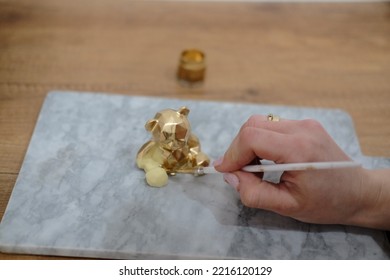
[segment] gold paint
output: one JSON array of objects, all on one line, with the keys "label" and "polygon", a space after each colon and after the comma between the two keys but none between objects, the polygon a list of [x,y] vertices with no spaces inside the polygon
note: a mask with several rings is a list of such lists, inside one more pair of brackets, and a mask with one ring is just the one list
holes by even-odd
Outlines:
[{"label": "gold paint", "polygon": [[207,155],[202,152],[199,140],[191,131],[190,124],[187,117],[189,113],[189,109],[185,107],[181,107],[178,111],[167,109],[158,112],[153,119],[148,121],[145,125],[145,129],[152,133],[152,139],[143,145],[138,152],[136,161],[138,167],[145,170],[148,184],[155,187],[160,187],[166,184],[168,180],[168,176],[162,176],[163,170],[165,174],[173,175],[176,173],[184,173],[181,171],[193,169],[197,167],[208,166],[210,161]]},{"label": "gold paint", "polygon": [[205,73],[206,67],[205,59],[205,55],[202,51],[194,49],[188,49],[190,50],[185,50],[181,53],[177,75],[178,79],[185,82],[190,84],[200,82],[204,80]]}]

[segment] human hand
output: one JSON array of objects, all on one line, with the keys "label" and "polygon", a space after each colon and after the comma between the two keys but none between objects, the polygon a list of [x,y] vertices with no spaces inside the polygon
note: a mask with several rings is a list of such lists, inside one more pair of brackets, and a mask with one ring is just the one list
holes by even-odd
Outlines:
[{"label": "human hand", "polygon": [[282,120],[278,122],[268,121],[266,116],[254,115],[243,126],[222,159],[215,163],[215,168],[219,171],[224,173],[224,179],[237,190],[244,205],[268,210],[306,222],[341,224],[361,224],[365,222],[362,214],[367,212],[377,198],[379,189],[367,189],[368,170],[359,167],[353,168],[325,170],[289,171],[283,173],[278,184],[265,181],[251,173],[238,171],[257,157],[280,163],[331,161],[343,161],[350,160],[325,130],[320,123],[314,120]]}]

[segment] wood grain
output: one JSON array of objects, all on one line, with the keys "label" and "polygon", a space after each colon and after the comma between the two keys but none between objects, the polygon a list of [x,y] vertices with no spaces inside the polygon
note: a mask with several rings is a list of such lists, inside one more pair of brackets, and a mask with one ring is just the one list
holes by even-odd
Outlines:
[{"label": "wood grain", "polygon": [[[55,89],[108,92],[132,95],[160,96],[195,99],[318,107],[339,108],[348,112],[353,118],[363,153],[372,156],[390,157],[390,127],[388,123],[390,116],[390,3],[328,4],[293,3],[275,4],[253,3],[196,3],[89,0],[71,1],[29,0],[0,0],[0,219],[3,214],[21,165],[43,101],[48,91]],[[204,84],[195,88],[184,88],[176,82],[175,73],[180,53],[184,48],[201,48],[207,55],[207,72]],[[0,254],[0,258],[35,258],[37,257]]]}]

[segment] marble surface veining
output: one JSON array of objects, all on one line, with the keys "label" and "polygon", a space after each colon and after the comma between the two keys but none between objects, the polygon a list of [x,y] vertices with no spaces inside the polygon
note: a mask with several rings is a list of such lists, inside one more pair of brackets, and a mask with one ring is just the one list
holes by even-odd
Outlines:
[{"label": "marble surface veining", "polygon": [[389,249],[383,231],[336,225],[318,225],[304,223],[269,212],[247,208],[242,205],[236,192],[224,182],[221,175],[208,175],[196,178],[190,175],[171,177],[168,186],[159,189],[147,187],[143,171],[136,168],[135,157],[139,147],[151,137],[144,129],[144,123],[158,111],[165,108],[176,109],[184,105],[190,108],[189,118],[194,132],[200,139],[203,150],[215,159],[222,155],[244,122],[253,114],[266,114],[271,112],[290,119],[314,118],[320,121],[337,142],[352,158],[361,162],[368,168],[390,166],[389,159],[370,158],[362,155],[351,118],[345,112],[338,110],[275,106],[254,104],[240,104],[172,99],[125,96],[106,94],[67,92],[50,92],[46,98],[20,172],[0,227],[0,249],[4,252],[107,258],[193,258],[310,259],[389,259]]}]

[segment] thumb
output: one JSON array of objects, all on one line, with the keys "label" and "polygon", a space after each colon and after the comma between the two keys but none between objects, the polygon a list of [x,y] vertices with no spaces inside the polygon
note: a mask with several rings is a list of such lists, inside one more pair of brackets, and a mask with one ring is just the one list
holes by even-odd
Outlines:
[{"label": "thumb", "polygon": [[239,192],[242,203],[247,207],[264,209],[284,215],[290,215],[292,210],[296,205],[296,201],[286,186],[282,183],[277,184],[266,181],[251,173],[240,171],[232,173],[226,173],[224,176],[226,182],[234,187]]}]

